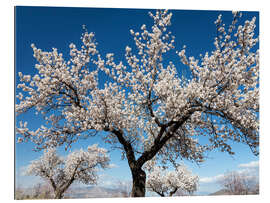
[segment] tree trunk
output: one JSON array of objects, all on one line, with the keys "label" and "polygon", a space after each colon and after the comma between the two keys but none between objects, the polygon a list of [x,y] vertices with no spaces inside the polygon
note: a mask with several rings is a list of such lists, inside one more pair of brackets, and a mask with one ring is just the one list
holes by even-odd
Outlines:
[{"label": "tree trunk", "polygon": [[140,163],[137,162],[135,157],[133,148],[131,144],[131,142],[127,141],[124,136],[123,131],[119,130],[113,130],[110,132],[114,133],[117,137],[120,143],[123,145],[127,160],[132,174],[133,184],[131,193],[131,197],[145,197],[145,190],[146,176],[145,172],[141,168],[143,165],[147,160],[148,159],[141,159]]},{"label": "tree trunk", "polygon": [[169,194],[170,197],[174,195],[178,189],[179,188],[175,188],[172,192],[171,190]]},{"label": "tree trunk", "polygon": [[55,197],[53,198],[58,199],[62,199],[63,197],[63,191],[59,190],[56,190],[55,193]]},{"label": "tree trunk", "polygon": [[131,169],[132,171],[133,184],[132,188],[131,197],[145,197],[145,189],[146,177],[146,173],[140,168],[134,168],[136,169]]}]

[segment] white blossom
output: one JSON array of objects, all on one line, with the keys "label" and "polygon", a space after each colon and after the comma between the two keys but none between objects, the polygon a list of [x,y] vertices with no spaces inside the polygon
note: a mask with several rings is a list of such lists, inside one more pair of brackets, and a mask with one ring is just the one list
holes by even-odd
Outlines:
[{"label": "white blossom", "polygon": [[58,156],[55,148],[50,148],[47,150],[45,150],[43,155],[40,159],[32,161],[28,168],[26,172],[28,175],[32,175],[39,176],[48,181],[54,190],[55,194],[55,198],[62,198],[65,191],[69,188],[72,183],[77,182],[81,182],[85,184],[97,184],[98,174],[97,176],[98,167],[103,168],[108,168],[109,164],[109,159],[106,149],[100,148],[96,145],[91,145],[93,146],[89,146],[87,151],[81,150],[70,153],[66,158]]}]

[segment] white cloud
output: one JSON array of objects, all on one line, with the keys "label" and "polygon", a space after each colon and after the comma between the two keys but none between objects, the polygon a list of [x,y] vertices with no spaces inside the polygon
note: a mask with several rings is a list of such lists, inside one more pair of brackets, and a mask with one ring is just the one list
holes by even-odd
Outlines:
[{"label": "white cloud", "polygon": [[239,168],[255,168],[259,167],[259,161],[252,161],[252,162],[241,164],[238,165]]},{"label": "white cloud", "polygon": [[120,167],[116,164],[113,163],[109,164],[109,168],[116,168]]},{"label": "white cloud", "polygon": [[[236,171],[239,173],[247,173],[252,171],[253,176],[254,175],[258,175],[259,161],[252,161],[248,163],[239,164],[238,167],[243,169],[239,170]],[[208,177],[201,177],[199,181],[201,182],[199,183],[212,183],[216,182],[221,179],[224,175],[225,174],[219,174],[219,175]]]},{"label": "white cloud", "polygon": [[19,169],[18,174],[19,172],[19,176],[27,176],[26,172],[28,167],[29,166],[21,166]]},{"label": "white cloud", "polygon": [[199,179],[200,183],[212,183],[217,181],[223,177],[224,175],[225,174],[220,174],[215,176],[209,177],[203,177]]}]

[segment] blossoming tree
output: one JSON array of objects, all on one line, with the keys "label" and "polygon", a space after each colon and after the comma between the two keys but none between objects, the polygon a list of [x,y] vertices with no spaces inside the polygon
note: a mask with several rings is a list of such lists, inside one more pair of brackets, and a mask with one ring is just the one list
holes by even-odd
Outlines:
[{"label": "blossoming tree", "polygon": [[26,172],[27,174],[32,175],[39,176],[46,180],[50,184],[53,189],[55,194],[54,199],[61,199],[68,188],[75,182],[80,182],[86,184],[96,184],[98,179],[97,171],[98,167],[103,168],[109,168],[109,158],[106,150],[102,148],[98,148],[96,144],[91,146],[89,146],[87,151],[82,150],[73,152],[68,155],[66,159],[57,155],[55,148],[49,148],[45,150],[43,155],[40,159],[32,161],[28,168]]},{"label": "blossoming tree", "polygon": [[183,165],[180,165],[176,167],[174,171],[169,171],[164,168],[157,166],[151,167],[149,174],[147,175],[147,179],[146,186],[150,191],[154,192],[163,197],[166,196],[173,196],[177,191],[181,191],[182,193],[186,193],[191,194],[197,190],[198,180],[199,180],[198,176],[194,175]]},{"label": "blossoming tree", "polygon": [[[258,39],[255,33],[255,18],[246,21],[244,25],[237,25],[240,16],[240,12],[234,12],[231,26],[225,26],[220,15],[216,21],[217,31],[217,36],[214,42],[215,48],[211,53],[207,53],[201,58],[200,62],[192,57],[187,57],[184,49],[177,52],[183,64],[190,69],[190,79],[178,73],[175,65],[171,61],[166,65],[163,58],[174,50],[174,44],[175,38],[169,30],[172,14],[165,10],[150,15],[154,22],[152,27],[141,25],[141,31],[130,31],[134,39],[137,49],[126,46],[125,62],[115,62],[113,53],[108,53],[105,58],[98,52],[93,33],[85,32],[82,36],[83,46],[78,50],[74,44],[70,44],[70,60],[65,61],[62,55],[55,48],[50,52],[45,52],[32,45],[34,56],[37,60],[36,68],[39,72],[34,76],[19,74],[21,82],[17,86],[23,91],[18,91],[17,97],[21,101],[15,106],[18,114],[25,112],[34,107],[36,112],[42,114],[47,123],[35,130],[29,129],[26,122],[21,122],[17,129],[20,141],[32,140],[39,149],[65,144],[70,145],[81,137],[88,137],[96,135],[102,136],[105,141],[120,149],[127,160],[131,171],[133,181],[132,196],[145,196],[146,173],[142,168],[145,163],[155,157],[160,159],[164,163],[182,158],[198,162],[204,160],[204,151],[216,148],[234,154],[228,141],[242,142],[247,144],[255,154],[258,154],[259,136],[259,119],[258,115],[259,107],[259,53],[256,46]],[[101,89],[98,78],[100,71],[105,72],[109,78]],[[201,145],[198,139],[201,135],[209,138],[209,144]]]},{"label": "blossoming tree", "polygon": [[245,170],[247,171],[242,171],[240,172],[236,171],[232,171],[228,172],[222,177],[218,180],[219,185],[224,188],[227,193],[231,195],[242,195],[255,194],[259,194],[259,180],[258,176],[253,172],[255,171]]}]

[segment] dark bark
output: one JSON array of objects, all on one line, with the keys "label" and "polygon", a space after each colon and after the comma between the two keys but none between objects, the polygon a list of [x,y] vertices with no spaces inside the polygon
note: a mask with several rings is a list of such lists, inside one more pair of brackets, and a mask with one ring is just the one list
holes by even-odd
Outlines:
[{"label": "dark bark", "polygon": [[179,188],[175,188],[172,192],[171,190],[169,194],[170,197],[174,195],[172,194],[175,194],[178,189]]},{"label": "dark bark", "polygon": [[163,192],[161,193],[157,191],[155,191],[156,193],[162,197],[166,197],[165,196]]},{"label": "dark bark", "polygon": [[115,134],[117,137],[120,143],[123,147],[126,154],[126,157],[128,161],[129,166],[132,170],[133,167],[134,169],[136,165],[136,160],[133,148],[130,142],[125,139],[124,136],[123,132],[120,130],[112,130],[111,132]]},{"label": "dark bark", "polygon": [[73,183],[74,179],[72,179],[66,183],[63,187],[59,188],[58,187],[55,191],[55,197],[53,198],[58,199],[62,199],[64,194],[68,188],[69,188],[72,183]]},{"label": "dark bark", "polygon": [[144,197],[145,195],[145,190],[146,176],[145,172],[141,169],[141,166],[138,166],[135,156],[133,148],[130,142],[129,142],[124,138],[123,133],[121,130],[113,130],[112,133],[114,133],[117,137],[119,141],[122,145],[126,154],[126,158],[127,158],[130,169],[132,174],[133,184],[132,188],[131,197]]},{"label": "dark bark", "polygon": [[166,196],[162,193],[158,193],[161,197],[165,197]]},{"label": "dark bark", "polygon": [[61,190],[56,190],[55,193],[55,195],[54,199],[62,199],[63,197],[63,191]]},{"label": "dark bark", "polygon": [[131,194],[132,197],[144,197],[145,195],[145,191],[146,177],[146,173],[140,168],[134,168],[136,169],[131,169],[132,171],[133,184]]}]

